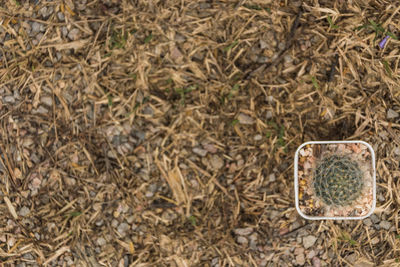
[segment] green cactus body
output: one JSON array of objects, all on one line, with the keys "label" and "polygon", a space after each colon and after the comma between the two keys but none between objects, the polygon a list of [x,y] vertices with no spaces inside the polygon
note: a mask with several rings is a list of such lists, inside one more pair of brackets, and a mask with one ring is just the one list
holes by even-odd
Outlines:
[{"label": "green cactus body", "polygon": [[350,204],[359,197],[362,191],[364,183],[363,182],[363,174],[357,162],[346,156],[333,154],[335,155],[330,155],[320,160],[314,172],[313,186],[316,196],[320,198],[326,205],[345,206]]}]

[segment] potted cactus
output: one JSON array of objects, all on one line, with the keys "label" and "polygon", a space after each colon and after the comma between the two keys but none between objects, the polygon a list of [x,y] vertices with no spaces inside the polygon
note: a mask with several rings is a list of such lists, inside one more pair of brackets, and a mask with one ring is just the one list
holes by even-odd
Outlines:
[{"label": "potted cactus", "polygon": [[307,219],[362,219],[367,217],[374,211],[376,203],[375,197],[376,193],[375,170],[375,157],[373,149],[368,143],[361,141],[323,141],[319,142],[308,142],[301,145],[297,150],[295,156],[295,194],[296,208],[300,215]]}]

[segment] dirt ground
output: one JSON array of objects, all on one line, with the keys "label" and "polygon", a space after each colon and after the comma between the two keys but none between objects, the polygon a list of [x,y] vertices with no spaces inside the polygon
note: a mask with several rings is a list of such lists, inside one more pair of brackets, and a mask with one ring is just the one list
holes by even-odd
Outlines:
[{"label": "dirt ground", "polygon": [[[6,266],[326,266],[400,266],[400,234],[399,225],[400,203],[400,105],[399,66],[400,6],[398,1],[336,0],[273,1],[269,0],[53,0],[0,0],[0,172],[0,261]],[[372,145],[377,157],[377,207],[372,217],[357,221],[307,221],[298,216],[294,204],[293,163],[296,147],[310,140],[363,140]]]}]

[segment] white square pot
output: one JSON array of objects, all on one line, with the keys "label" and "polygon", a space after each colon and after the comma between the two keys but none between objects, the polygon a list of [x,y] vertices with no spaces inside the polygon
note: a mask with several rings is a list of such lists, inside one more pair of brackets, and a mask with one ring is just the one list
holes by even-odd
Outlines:
[{"label": "white square pot", "polygon": [[[296,209],[303,218],[311,220],[360,220],[369,216],[374,212],[376,205],[376,181],[375,154],[373,148],[367,143],[363,141],[311,141],[302,144],[296,151],[294,162],[294,171],[295,201]],[[338,182],[343,177],[349,178],[346,172],[349,168],[359,175],[355,183],[360,190],[353,196],[343,198],[355,198],[348,204],[342,204],[337,205],[338,201],[343,199],[342,195],[351,196],[345,192],[349,187],[345,187]],[[333,163],[325,163],[329,165],[321,165],[324,160],[327,162],[332,159],[337,159],[335,169],[332,170]],[[347,189],[341,190],[333,190],[332,188],[337,185]],[[348,162],[349,166],[337,163],[339,161]],[[320,176],[321,180],[314,180],[317,172]],[[328,170],[329,175],[323,175],[322,170]],[[337,204],[326,204],[330,201],[332,203],[336,201]]]}]

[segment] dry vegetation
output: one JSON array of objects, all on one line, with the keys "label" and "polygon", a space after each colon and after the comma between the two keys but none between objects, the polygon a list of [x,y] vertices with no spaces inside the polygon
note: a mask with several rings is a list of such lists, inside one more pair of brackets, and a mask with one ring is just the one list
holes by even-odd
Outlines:
[{"label": "dry vegetation", "polygon": [[[0,114],[1,122],[0,261],[8,266],[167,266],[398,266],[400,258],[399,212],[400,208],[400,124],[399,53],[400,7],[398,1],[338,0],[271,1],[249,0],[192,1],[188,0],[56,0],[52,1],[0,0]],[[294,152],[301,143],[311,140],[355,140],[363,140],[373,145],[377,158],[377,209],[370,218],[360,221],[308,221],[301,219],[294,208],[293,165]],[[379,43],[387,35],[391,35],[381,49]]]}]

